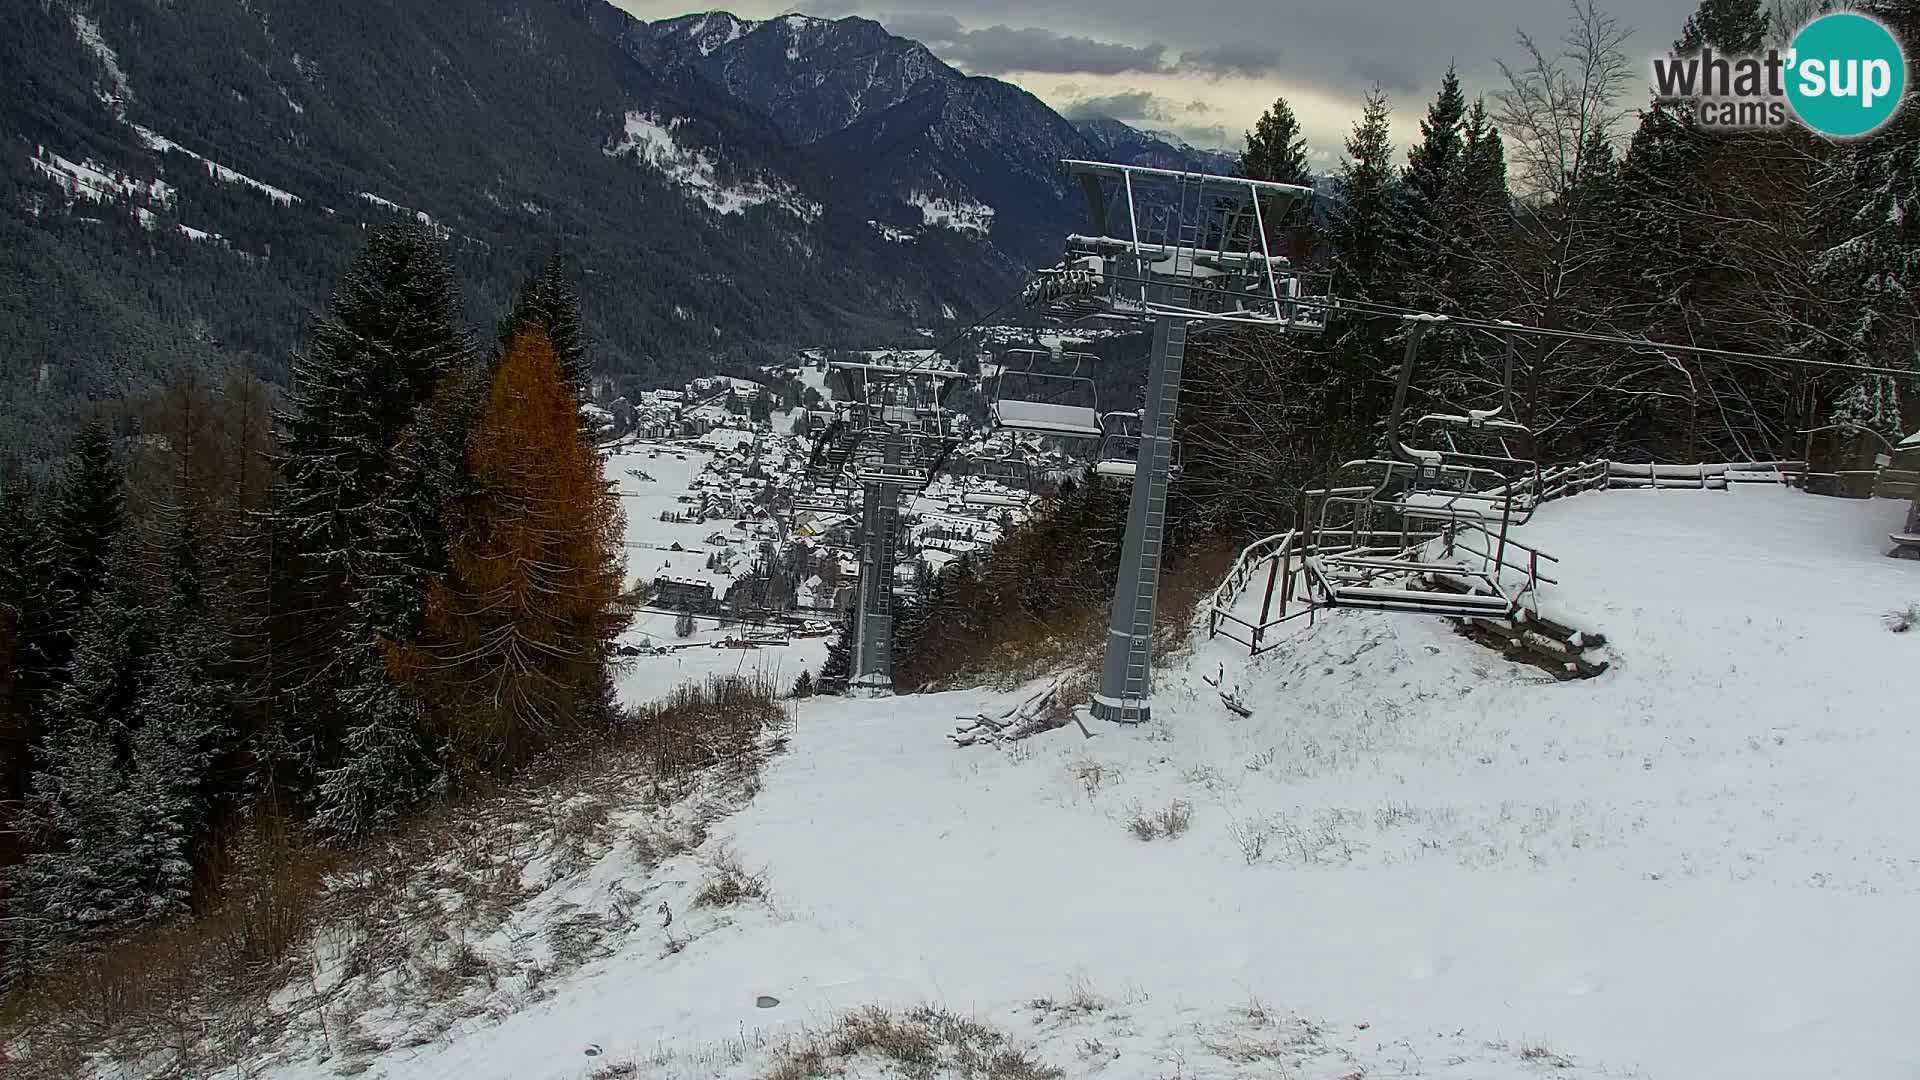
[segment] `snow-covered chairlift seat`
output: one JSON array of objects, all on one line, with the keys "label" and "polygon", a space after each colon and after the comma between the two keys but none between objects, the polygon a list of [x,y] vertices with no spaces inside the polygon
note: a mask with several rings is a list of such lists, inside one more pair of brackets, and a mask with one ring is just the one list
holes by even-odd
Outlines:
[{"label": "snow-covered chairlift seat", "polygon": [[1480,522],[1497,522],[1526,511],[1530,506],[1525,498],[1482,493],[1410,492],[1395,498],[1382,501],[1382,505],[1398,511],[1404,516],[1422,519],[1457,520]]},{"label": "snow-covered chairlift seat", "polygon": [[963,505],[989,507],[1016,507],[1025,505],[1025,500],[1019,495],[977,491],[969,491],[962,495],[960,501]]},{"label": "snow-covered chairlift seat", "polygon": [[1095,408],[1033,401],[1001,400],[991,406],[995,425],[1012,430],[1046,434],[1096,438],[1102,434],[1099,414]]}]

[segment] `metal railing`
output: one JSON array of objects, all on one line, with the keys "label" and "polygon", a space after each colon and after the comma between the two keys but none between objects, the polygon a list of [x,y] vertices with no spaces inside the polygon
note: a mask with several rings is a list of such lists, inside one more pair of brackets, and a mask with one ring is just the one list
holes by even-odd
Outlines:
[{"label": "metal railing", "polygon": [[[1519,577],[1511,596],[1535,598],[1540,584],[1559,585],[1559,580],[1543,572],[1543,564],[1558,564],[1558,558],[1465,516],[1458,516],[1436,533],[1361,528],[1358,518],[1350,527],[1311,527],[1268,536],[1246,547],[1212,596],[1208,636],[1229,638],[1257,654],[1267,648],[1266,633],[1276,626],[1325,605],[1311,600],[1303,610],[1291,610],[1297,594],[1295,580],[1313,558],[1347,555],[1366,565],[1373,548],[1366,542],[1390,538],[1399,546],[1380,548],[1382,559],[1396,557],[1411,570],[1419,568],[1406,555],[1438,538],[1445,556],[1465,553],[1481,559],[1491,581],[1500,582],[1509,572]],[[1804,461],[1708,463],[1685,465],[1623,463],[1599,459],[1547,469],[1509,486],[1514,501],[1527,501],[1530,507],[1586,491],[1622,489],[1665,489],[1721,490],[1736,485],[1768,483],[1803,487],[1808,474]],[[1893,497],[1911,497],[1904,492],[1920,492],[1920,472],[1877,469],[1876,495],[1884,488]],[[1235,615],[1232,610],[1262,571],[1266,572],[1266,594],[1257,621]],[[1325,502],[1350,501],[1375,487],[1362,486],[1315,491]],[[1483,497],[1508,496],[1507,487],[1488,490]],[[1470,542],[1474,533],[1485,538],[1485,551]],[[1272,611],[1276,587],[1279,591],[1279,614]],[[1325,543],[1322,538],[1335,536],[1344,542]]]}]

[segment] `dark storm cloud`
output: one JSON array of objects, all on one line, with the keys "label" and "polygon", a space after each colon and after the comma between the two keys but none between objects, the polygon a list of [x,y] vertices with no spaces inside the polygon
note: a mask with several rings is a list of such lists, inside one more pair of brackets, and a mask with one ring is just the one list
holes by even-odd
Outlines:
[{"label": "dark storm cloud", "polygon": [[[1106,0],[1090,5],[1035,4],[1032,0],[878,0],[888,27],[907,34],[902,17],[939,18],[961,48],[949,51],[928,40],[936,52],[972,66],[984,61],[1013,72],[1026,63],[1047,62],[1034,70],[1115,74],[1133,71],[1171,72],[1203,78],[1277,78],[1340,98],[1357,99],[1375,80],[1399,97],[1431,91],[1452,58],[1471,92],[1491,90],[1499,80],[1495,59],[1516,57],[1515,29],[1525,29],[1544,44],[1556,47],[1567,20],[1566,0],[1212,0],[1174,4],[1159,0]],[[1638,32],[1627,46],[1635,65],[1672,40],[1699,0],[1597,0],[1599,7]],[[978,27],[993,27],[998,33],[972,41]]]},{"label": "dark storm cloud", "polygon": [[1145,122],[1158,122],[1171,119],[1173,114],[1168,110],[1163,99],[1148,91],[1133,91],[1101,96],[1084,98],[1071,102],[1062,113],[1070,119],[1078,120],[1093,117],[1108,117],[1136,125]]},{"label": "dark storm cloud", "polygon": [[1345,71],[1366,84],[1377,84],[1383,89],[1395,95],[1408,95],[1421,88],[1424,80],[1421,75],[1408,68],[1381,63],[1365,57],[1353,57],[1348,60]]},{"label": "dark storm cloud", "polygon": [[1178,65],[1179,70],[1218,77],[1238,76],[1255,78],[1270,75],[1281,69],[1282,54],[1279,49],[1262,44],[1227,44],[1203,50],[1183,52]]},{"label": "dark storm cloud", "polygon": [[947,60],[975,72],[989,75],[1017,72],[1105,75],[1170,71],[1164,60],[1166,45],[1156,42],[1134,46],[1035,27],[1012,27],[1001,23],[971,30],[949,14],[907,12],[885,16],[883,22],[892,33],[921,41]]}]

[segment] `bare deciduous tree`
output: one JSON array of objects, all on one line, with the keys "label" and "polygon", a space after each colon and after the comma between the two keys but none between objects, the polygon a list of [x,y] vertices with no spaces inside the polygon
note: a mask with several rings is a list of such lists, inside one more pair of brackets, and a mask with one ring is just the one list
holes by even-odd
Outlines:
[{"label": "bare deciduous tree", "polygon": [[1525,31],[1516,31],[1525,60],[1516,65],[1497,61],[1508,87],[1495,92],[1496,118],[1506,140],[1513,174],[1523,193],[1537,199],[1565,199],[1583,175],[1583,158],[1596,138],[1612,141],[1629,110],[1620,104],[1635,75],[1623,47],[1633,31],[1597,8],[1593,0],[1569,0],[1570,20],[1559,53],[1550,54]]}]

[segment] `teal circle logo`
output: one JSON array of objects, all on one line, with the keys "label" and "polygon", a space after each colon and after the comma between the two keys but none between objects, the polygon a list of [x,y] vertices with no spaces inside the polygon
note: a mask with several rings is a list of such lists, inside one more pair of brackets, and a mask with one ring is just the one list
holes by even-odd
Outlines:
[{"label": "teal circle logo", "polygon": [[1906,90],[1907,64],[1900,43],[1883,22],[1853,11],[1824,14],[1805,25],[1793,39],[1788,64],[1787,97],[1795,113],[1813,130],[1832,137],[1849,138],[1867,135],[1884,125],[1899,108]]}]

